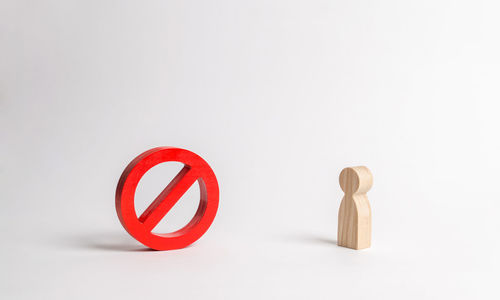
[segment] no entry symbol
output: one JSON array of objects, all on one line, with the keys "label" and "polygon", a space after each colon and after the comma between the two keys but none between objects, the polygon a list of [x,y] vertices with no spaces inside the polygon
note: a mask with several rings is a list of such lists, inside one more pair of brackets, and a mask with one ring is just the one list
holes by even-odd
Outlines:
[{"label": "no entry symbol", "polygon": [[[219,190],[217,180],[214,173],[208,164],[201,157],[190,151],[178,148],[168,147],[159,147],[147,151],[138,156],[126,167],[120,178],[116,192],[116,210],[121,223],[130,235],[146,246],[158,250],[167,250],[183,248],[196,241],[207,231],[214,219],[217,211],[219,199]],[[183,163],[184,167],[153,201],[139,217],[135,213],[134,197],[138,183],[145,173],[153,167],[161,163],[170,161]],[[151,232],[154,228],[182,196],[197,180],[200,190],[200,202],[194,218],[185,226],[179,230],[171,233],[158,234]]]}]

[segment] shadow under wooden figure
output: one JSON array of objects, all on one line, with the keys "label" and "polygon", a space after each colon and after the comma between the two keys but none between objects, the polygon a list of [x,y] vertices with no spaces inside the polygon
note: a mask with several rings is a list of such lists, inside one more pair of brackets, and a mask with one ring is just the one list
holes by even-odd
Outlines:
[{"label": "shadow under wooden figure", "polygon": [[355,249],[362,249],[369,248],[371,244],[371,208],[366,193],[371,189],[373,182],[373,177],[369,169],[363,165],[356,167],[349,167],[342,170],[339,177],[339,182],[341,187],[345,194],[340,205],[338,219],[338,235],[337,242],[339,246]]}]

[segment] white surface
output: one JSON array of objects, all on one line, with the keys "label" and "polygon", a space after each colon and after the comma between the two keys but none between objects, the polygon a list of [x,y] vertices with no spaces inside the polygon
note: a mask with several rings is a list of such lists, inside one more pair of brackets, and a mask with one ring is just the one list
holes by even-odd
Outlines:
[{"label": "white surface", "polygon": [[[5,1],[0,1],[0,173],[1,199],[0,298],[5,299],[167,299],[257,299],[261,298],[314,299],[498,299],[500,206],[498,192],[499,168],[500,30],[499,5],[496,1],[49,1]],[[203,156],[216,171],[221,189],[220,209],[213,225],[199,241],[187,249],[168,252],[140,251],[144,248],[126,234],[115,215],[114,192],[118,178],[128,162],[144,150],[161,144],[187,148]],[[373,212],[373,247],[367,251],[353,251],[335,246],[337,213],[342,195],[336,179],[342,167],[361,164],[369,166],[376,178],[369,196]],[[144,206],[165,184],[174,168],[160,167],[142,182],[139,199]],[[193,214],[194,190],[162,226],[180,226]]]}]

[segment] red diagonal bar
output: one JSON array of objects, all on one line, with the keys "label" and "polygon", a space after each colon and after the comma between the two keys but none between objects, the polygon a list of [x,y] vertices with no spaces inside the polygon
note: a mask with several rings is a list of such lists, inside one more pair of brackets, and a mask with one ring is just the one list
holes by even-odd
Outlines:
[{"label": "red diagonal bar", "polygon": [[198,178],[196,172],[186,165],[156,198],[142,214],[139,218],[139,221],[143,223],[147,230],[151,231],[161,220],[176,203],[193,184]]}]

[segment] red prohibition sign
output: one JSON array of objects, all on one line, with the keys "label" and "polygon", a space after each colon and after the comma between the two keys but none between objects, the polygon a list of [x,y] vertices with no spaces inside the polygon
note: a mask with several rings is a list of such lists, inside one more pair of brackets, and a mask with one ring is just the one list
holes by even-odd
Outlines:
[{"label": "red prohibition sign", "polygon": [[[218,208],[219,196],[219,189],[216,177],[209,165],[198,155],[188,150],[170,147],[157,147],[149,150],[139,155],[126,167],[119,180],[116,192],[116,210],[121,223],[129,234],[144,245],[156,250],[168,250],[184,248],[197,240],[207,231],[214,219]],[[145,173],[153,167],[161,163],[170,161],[183,163],[184,167],[138,218],[135,211],[134,198],[138,183]],[[194,218],[185,226],[177,231],[163,234],[153,233],[152,230],[191,186],[197,181],[199,185],[200,191],[200,202]]]}]

